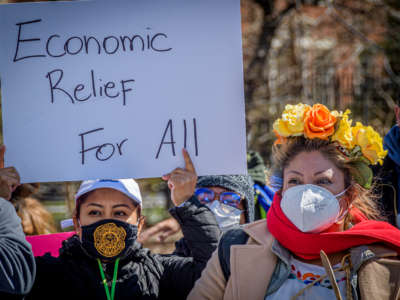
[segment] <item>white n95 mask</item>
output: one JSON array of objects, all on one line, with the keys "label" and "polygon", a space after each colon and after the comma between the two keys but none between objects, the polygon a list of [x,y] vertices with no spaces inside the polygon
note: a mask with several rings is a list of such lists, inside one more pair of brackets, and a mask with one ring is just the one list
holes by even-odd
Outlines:
[{"label": "white n95 mask", "polygon": [[284,193],[280,205],[283,212],[290,221],[301,231],[307,233],[318,233],[323,231],[328,228],[333,224],[339,221],[345,213],[340,214],[340,206],[337,198],[343,195],[347,189],[336,195],[334,195],[326,189],[316,185],[308,184],[304,185],[300,185],[289,188]]},{"label": "white n95 mask", "polygon": [[236,226],[239,226],[240,222],[240,218],[242,211],[238,209],[215,200],[207,205],[214,215],[221,230],[222,231],[224,232]]}]

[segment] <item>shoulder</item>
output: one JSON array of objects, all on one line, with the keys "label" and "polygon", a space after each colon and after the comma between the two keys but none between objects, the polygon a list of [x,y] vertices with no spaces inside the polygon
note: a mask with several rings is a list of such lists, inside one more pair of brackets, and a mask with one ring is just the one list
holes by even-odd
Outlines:
[{"label": "shoulder", "polygon": [[234,228],[236,229],[231,229],[224,233],[221,237],[218,248],[219,253],[223,255],[224,256],[229,255],[231,245],[239,245],[246,244],[249,238],[249,236],[243,228]]},{"label": "shoulder", "polygon": [[74,268],[75,267],[83,267],[88,259],[88,256],[83,252],[83,248],[81,247],[79,237],[76,235],[74,235],[63,241],[62,240],[62,245],[59,251],[59,256],[56,257],[51,255],[51,252],[48,252],[43,255],[35,257],[36,263],[39,271],[49,271],[54,270],[54,272],[61,272],[64,267]]},{"label": "shoulder", "polygon": [[35,257],[35,260],[37,268],[37,274],[38,276],[49,275],[55,274],[62,273],[66,265],[70,265],[71,266],[76,263],[73,260],[68,262],[63,259],[59,257],[54,257],[49,253],[47,253],[41,256]]},{"label": "shoulder", "polygon": [[219,245],[220,244],[229,244],[233,245],[240,244],[245,244],[247,241],[249,237],[243,227],[239,227],[237,228],[231,229],[222,234]]},{"label": "shoulder", "polygon": [[274,238],[270,232],[269,231],[267,225],[267,219],[263,219],[249,224],[246,224],[243,228],[244,231],[248,234],[250,238],[248,243],[251,244],[259,244],[267,247],[271,247],[274,240]]},{"label": "shoulder", "polygon": [[229,230],[223,234],[221,238],[219,243],[219,247],[229,247],[233,245],[246,244],[246,243],[251,244],[272,245],[273,237],[269,232],[267,228],[267,221],[265,219],[250,223],[243,226]]},{"label": "shoulder", "polygon": [[4,199],[5,198],[0,198],[0,212],[4,214],[10,211],[15,210],[15,209],[11,203],[11,202]]},{"label": "shoulder", "polygon": [[230,275],[230,265],[231,247],[235,245],[242,245],[246,244],[267,246],[267,247],[271,246],[274,239],[272,235],[268,232],[266,220],[264,219],[243,226],[238,228],[232,229],[223,234],[220,240],[218,248],[218,256],[221,268],[224,275],[225,279],[228,279]]},{"label": "shoulder", "polygon": [[222,272],[227,281],[230,276],[230,264],[231,246],[236,245],[242,245],[248,243],[249,235],[245,232],[243,228],[236,228],[226,231],[222,236],[219,243],[218,248],[218,257]]},{"label": "shoulder", "polygon": [[63,260],[58,257],[54,257],[49,254],[51,253],[47,253],[42,256],[35,257],[36,267],[36,273],[35,282],[33,286],[32,290],[28,299],[33,299],[40,298],[49,293],[62,288],[62,285],[70,281],[71,278],[80,278],[80,272],[71,272],[72,269],[77,268],[73,261],[69,265]]},{"label": "shoulder", "polygon": [[351,254],[353,267],[357,273],[358,277],[358,288],[361,298],[381,299],[383,290],[391,299],[390,294],[394,298],[399,293],[400,279],[400,261],[396,252],[382,245],[374,244],[375,245],[357,247],[351,250]]},{"label": "shoulder", "polygon": [[10,201],[4,200],[6,199],[0,197],[0,223],[2,227],[2,231],[4,231],[4,228],[10,228],[14,229],[14,227],[18,227],[18,232],[19,230],[22,234],[22,228],[20,224],[21,223],[20,219],[17,215],[14,207],[11,203]]},{"label": "shoulder", "polygon": [[[350,251],[352,264],[355,271],[357,272],[363,268],[367,264],[377,262],[381,264],[389,263],[390,264],[395,264],[400,267],[400,260],[397,252],[394,250],[382,244],[372,244],[370,245],[364,245],[352,248]],[[400,268],[399,272],[400,274]]]}]

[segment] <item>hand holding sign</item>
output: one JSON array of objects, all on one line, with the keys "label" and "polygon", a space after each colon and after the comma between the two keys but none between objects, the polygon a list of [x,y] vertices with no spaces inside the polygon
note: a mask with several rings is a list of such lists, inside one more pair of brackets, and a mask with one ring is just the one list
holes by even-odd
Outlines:
[{"label": "hand holding sign", "polygon": [[168,186],[171,191],[171,198],[175,206],[178,206],[190,198],[194,194],[195,188],[197,181],[197,175],[194,166],[190,157],[186,149],[183,149],[182,151],[185,162],[185,169],[177,168],[170,173],[163,176],[162,179],[168,182]]},{"label": "hand holding sign", "polygon": [[18,173],[14,167],[12,167],[4,168],[4,158],[5,150],[6,150],[4,145],[0,146],[0,197],[4,198],[8,200],[11,198],[12,193],[17,187],[20,183],[20,178]]}]

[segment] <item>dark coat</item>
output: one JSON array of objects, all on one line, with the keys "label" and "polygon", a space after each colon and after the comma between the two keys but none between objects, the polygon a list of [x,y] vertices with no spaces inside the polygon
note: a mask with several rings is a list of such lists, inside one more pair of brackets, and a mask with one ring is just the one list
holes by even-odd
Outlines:
[{"label": "dark coat", "polygon": [[[182,206],[171,209],[171,214],[180,223],[187,244],[191,251],[192,256],[183,258],[175,255],[159,255],[151,254],[149,250],[143,248],[139,243],[135,243],[128,257],[120,260],[115,295],[115,300],[132,299],[185,299],[192,288],[194,283],[199,277],[212,253],[216,249],[220,232],[212,213],[205,206],[200,204],[196,198],[193,197]],[[89,257],[82,249],[80,241],[76,235],[64,242],[58,258],[47,255],[37,258],[37,277],[33,288],[27,299],[66,299],[70,300],[85,299],[107,299],[96,260]],[[110,287],[113,274],[114,263],[110,263],[104,266],[106,277]]]}]

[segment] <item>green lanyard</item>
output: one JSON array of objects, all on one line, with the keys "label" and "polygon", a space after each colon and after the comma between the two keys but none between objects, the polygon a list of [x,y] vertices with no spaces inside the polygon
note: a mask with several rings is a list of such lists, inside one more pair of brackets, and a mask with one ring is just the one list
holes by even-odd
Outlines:
[{"label": "green lanyard", "polygon": [[114,300],[115,290],[116,280],[117,278],[118,266],[120,258],[117,258],[115,263],[111,291],[111,295],[110,297],[110,292],[108,288],[107,282],[101,263],[100,259],[97,259],[103,284],[104,286],[107,298],[107,300]]}]

